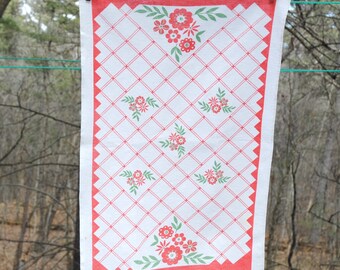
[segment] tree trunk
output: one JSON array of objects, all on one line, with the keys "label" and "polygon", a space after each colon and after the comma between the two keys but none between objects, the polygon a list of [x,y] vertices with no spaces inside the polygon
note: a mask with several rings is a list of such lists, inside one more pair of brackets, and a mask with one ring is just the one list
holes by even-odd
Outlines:
[{"label": "tree trunk", "polygon": [[1,19],[8,5],[11,0],[1,0],[0,3],[0,17]]}]

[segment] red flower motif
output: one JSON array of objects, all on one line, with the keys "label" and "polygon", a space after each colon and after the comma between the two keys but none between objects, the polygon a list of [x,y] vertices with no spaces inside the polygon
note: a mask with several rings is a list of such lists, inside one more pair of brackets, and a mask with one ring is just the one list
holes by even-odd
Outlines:
[{"label": "red flower motif", "polygon": [[179,136],[175,133],[173,133],[169,136],[169,140],[172,142],[176,142],[178,137]]},{"label": "red flower motif", "polygon": [[137,105],[140,105],[144,103],[145,101],[144,97],[140,96],[138,96],[135,100]]},{"label": "red flower motif", "polygon": [[136,111],[137,109],[137,107],[135,103],[131,103],[129,107],[130,110],[132,111]]},{"label": "red flower motif", "polygon": [[216,114],[220,112],[221,110],[221,106],[217,104],[215,105],[213,105],[211,109],[212,109],[212,112]]},{"label": "red flower motif", "polygon": [[132,178],[128,178],[127,184],[130,185],[134,185],[135,183],[134,179]]},{"label": "red flower motif", "polygon": [[157,244],[157,249],[155,250],[160,252],[158,253],[161,254],[165,249],[166,248],[168,247],[170,243],[165,241],[161,242],[160,242],[158,246]]},{"label": "red flower motif", "polygon": [[184,31],[184,34],[188,34],[189,38],[191,34],[192,35],[194,36],[196,31],[197,33],[198,31],[199,25],[196,25],[196,21]]},{"label": "red flower motif", "polygon": [[228,105],[228,100],[226,98],[222,98],[220,101],[221,106],[223,107]]},{"label": "red flower motif", "polygon": [[173,28],[178,28],[176,29],[182,30],[185,28],[189,28],[191,23],[193,22],[192,13],[187,11],[186,9],[175,9],[173,13],[170,14],[170,19],[169,21]]},{"label": "red flower motif", "polygon": [[182,40],[181,40],[179,45],[181,49],[181,51],[190,52],[190,51],[195,49],[195,40],[194,42],[192,38],[186,38]]},{"label": "red flower motif", "polygon": [[136,170],[133,175],[134,178],[138,179],[143,178],[143,174],[140,170]]},{"label": "red flower motif", "polygon": [[171,152],[172,151],[177,150],[179,145],[177,144],[171,144],[170,147]]},{"label": "red flower motif", "polygon": [[167,264],[170,265],[174,265],[178,263],[182,258],[183,251],[178,247],[174,246],[169,246],[171,247],[166,248],[163,253],[162,256],[162,261]]},{"label": "red flower motif", "polygon": [[214,177],[214,171],[210,169],[207,171],[206,171],[204,176],[207,178],[208,178]]},{"label": "red flower motif", "polygon": [[168,239],[168,238],[172,237],[172,236],[174,232],[172,227],[170,226],[164,226],[163,228],[159,229],[159,236],[164,239]]},{"label": "red flower motif", "polygon": [[208,178],[208,183],[212,185],[216,184],[217,182],[217,177],[213,177],[215,176]]},{"label": "red flower motif", "polygon": [[159,34],[164,34],[165,30],[168,30],[170,26],[166,25],[166,20],[162,19],[164,20],[158,21],[157,19],[154,23],[155,27],[152,29],[156,32],[159,32]]},{"label": "red flower motif", "polygon": [[218,99],[216,97],[212,97],[211,99],[210,97],[208,104],[211,106],[217,105],[218,103]]},{"label": "red flower motif", "polygon": [[139,186],[141,186],[145,184],[145,178],[142,177],[142,178],[137,179],[136,184]]},{"label": "red flower motif", "polygon": [[187,243],[183,245],[184,250],[185,248],[185,253],[195,252],[197,250],[196,245],[197,247],[197,242],[193,242],[192,240],[188,240],[188,242]]},{"label": "red flower motif", "polygon": [[147,105],[149,104],[143,103],[138,105],[138,109],[142,112],[144,112],[148,111],[149,106]]},{"label": "red flower motif", "polygon": [[181,36],[178,32],[178,30],[174,30],[170,29],[166,35],[166,39],[167,38],[169,43],[175,42],[173,43],[178,43],[179,40]]},{"label": "red flower motif", "polygon": [[183,244],[186,239],[186,236],[185,238],[184,233],[179,233],[181,234],[174,234],[176,235],[172,238],[172,242],[173,241],[175,245],[183,245]]},{"label": "red flower motif", "polygon": [[186,143],[186,139],[182,136],[178,136],[176,141],[178,145],[184,145]]},{"label": "red flower motif", "polygon": [[218,179],[224,176],[223,175],[224,172],[220,170],[216,172],[216,176]]}]

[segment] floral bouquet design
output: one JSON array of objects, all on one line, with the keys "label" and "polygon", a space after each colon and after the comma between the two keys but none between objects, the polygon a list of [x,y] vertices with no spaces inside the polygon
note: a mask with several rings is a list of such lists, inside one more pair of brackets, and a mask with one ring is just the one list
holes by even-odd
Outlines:
[{"label": "floral bouquet design", "polygon": [[159,108],[159,106],[154,98],[148,97],[146,99],[142,96],[139,96],[135,98],[132,96],[127,96],[121,101],[129,104],[129,109],[133,112],[132,115],[133,119],[135,119],[139,122],[140,118],[141,115],[149,110],[149,106],[153,108]]},{"label": "floral bouquet design", "polygon": [[144,4],[143,8],[136,11],[138,13],[144,13],[146,16],[155,19],[153,31],[157,32],[162,35],[164,35],[168,42],[168,43],[176,45],[171,49],[171,55],[174,55],[177,62],[180,62],[180,58],[184,53],[188,53],[196,48],[196,42],[202,42],[201,36],[206,32],[200,29],[200,25],[197,24],[196,18],[205,21],[210,20],[216,22],[218,18],[226,18],[225,14],[218,12],[219,7],[211,7],[213,8],[204,7],[197,9],[194,14],[186,9],[184,8],[179,8],[170,13],[165,7],[148,6]]},{"label": "floral bouquet design", "polygon": [[141,269],[154,268],[162,262],[168,265],[175,265],[184,261],[187,264],[208,264],[214,258],[210,256],[206,256],[203,254],[198,252],[198,243],[193,240],[187,239],[186,234],[181,232],[182,224],[175,216],[174,219],[170,226],[166,225],[160,228],[157,235],[154,235],[154,241],[151,245],[152,247],[156,247],[156,252],[158,252],[158,256],[143,256],[141,260],[135,260],[134,262],[142,267]]},{"label": "floral bouquet design", "polygon": [[176,151],[178,152],[178,156],[179,158],[183,156],[185,153],[185,148],[184,146],[186,142],[186,140],[184,136],[185,134],[186,133],[184,128],[176,123],[175,126],[176,133],[172,133],[169,137],[169,139],[164,141],[160,141],[162,148],[170,148],[171,151]]},{"label": "floral bouquet design", "polygon": [[217,163],[215,160],[213,168],[206,171],[204,175],[200,174],[195,174],[196,180],[198,183],[203,184],[209,183],[210,185],[214,185],[218,183],[221,184],[223,184],[227,182],[230,178],[231,177],[228,177],[224,176],[224,172],[221,169],[221,163]]},{"label": "floral bouquet design", "polygon": [[201,106],[201,110],[205,111],[203,112],[208,112],[212,111],[215,114],[217,114],[223,111],[225,113],[231,113],[235,108],[234,106],[230,106],[228,103],[229,101],[225,98],[226,94],[226,91],[219,88],[216,97],[212,97],[210,98],[208,103],[207,103],[203,101],[198,102]]},{"label": "floral bouquet design", "polygon": [[141,170],[137,170],[133,172],[129,170],[128,170],[121,172],[120,176],[123,177],[127,178],[127,184],[132,187],[130,187],[130,193],[137,195],[137,192],[139,188],[145,184],[145,181],[146,179],[151,181],[156,179],[155,178],[152,172],[148,171],[144,171],[143,174]]}]

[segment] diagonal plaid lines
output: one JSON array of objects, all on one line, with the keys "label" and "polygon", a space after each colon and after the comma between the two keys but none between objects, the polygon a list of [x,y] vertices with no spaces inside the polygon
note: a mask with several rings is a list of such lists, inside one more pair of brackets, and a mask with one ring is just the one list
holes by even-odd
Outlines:
[{"label": "diagonal plaid lines", "polygon": [[[96,85],[101,90],[95,98],[100,102],[97,111],[99,118],[95,121],[99,129],[95,136],[98,142],[94,147],[99,154],[94,161],[99,165],[95,173],[99,180],[94,184],[98,191],[94,198],[98,203],[94,210],[98,215],[96,236],[99,240],[94,244],[97,249],[96,259],[108,269],[133,269],[133,258],[143,246],[147,245],[149,240],[161,225],[176,216],[202,241],[208,244],[217,261],[237,261],[249,252],[248,242],[250,238],[248,231],[252,226],[247,220],[253,215],[249,209],[254,203],[248,198],[255,192],[251,186],[256,179],[251,175],[255,169],[253,162],[257,157],[253,151],[258,145],[255,140],[258,133],[255,127],[259,122],[257,114],[262,108],[256,103],[263,97],[258,93],[263,84],[258,78],[265,72],[260,66],[265,60],[260,52],[267,46],[263,40],[267,34],[265,27],[269,20],[264,12],[257,12],[260,16],[248,18],[255,5],[245,9],[238,6],[225,24],[198,46],[195,51],[179,64],[162,45],[148,33],[153,30],[143,28],[132,10],[125,7],[121,11],[110,5],[95,19],[100,26],[96,33],[99,38],[95,45],[100,52],[96,59],[101,65],[95,72],[100,78]],[[145,191],[135,196],[129,193],[124,179],[119,176],[123,170],[144,169],[152,170],[157,180],[149,184]],[[197,103],[214,96],[219,86],[227,91],[229,102],[237,108],[228,115],[205,114]],[[215,160],[221,162],[230,179],[225,185],[218,188],[198,184],[193,174],[204,173]],[[120,101],[127,95],[136,96],[152,96],[160,105],[141,117],[139,123],[132,118],[128,106]],[[174,124],[182,125],[185,131],[187,153],[179,159],[175,153],[161,147],[159,141],[167,138],[174,130]]]}]

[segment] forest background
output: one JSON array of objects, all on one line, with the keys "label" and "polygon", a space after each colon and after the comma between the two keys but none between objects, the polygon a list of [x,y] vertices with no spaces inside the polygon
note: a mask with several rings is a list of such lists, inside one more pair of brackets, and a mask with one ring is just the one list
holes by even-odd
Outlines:
[{"label": "forest background", "polygon": [[[80,75],[78,62],[28,59],[12,59],[12,57],[42,58],[80,60],[79,7],[75,0],[0,0],[0,182],[0,270],[57,269],[79,269],[79,241],[78,196],[80,116]],[[340,266],[340,73],[331,71],[321,73],[281,72],[276,122],[274,156],[272,169],[267,222],[266,245],[266,269],[337,270]],[[286,28],[282,63],[284,68],[297,69],[340,70],[340,5],[302,5],[292,5],[289,13]],[[64,69],[34,69],[39,66],[60,66]],[[32,66],[30,69],[9,68],[8,66]]]}]

